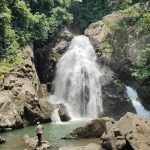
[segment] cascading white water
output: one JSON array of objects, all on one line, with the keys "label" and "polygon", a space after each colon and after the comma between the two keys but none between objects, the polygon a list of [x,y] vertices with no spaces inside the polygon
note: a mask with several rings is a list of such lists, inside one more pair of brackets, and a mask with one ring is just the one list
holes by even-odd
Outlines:
[{"label": "cascading white water", "polygon": [[137,93],[132,87],[126,86],[127,92],[128,95],[130,99],[131,99],[134,106],[136,110],[137,114],[144,116],[149,116],[150,118],[150,111],[145,110],[145,109],[140,102],[139,100],[138,102],[138,97]]},{"label": "cascading white water", "polygon": [[54,89],[55,103],[60,102],[66,104],[73,115],[75,117],[91,117],[93,118],[98,116],[103,110],[102,104],[101,87],[100,79],[103,73],[102,74],[102,69],[100,70],[98,65],[96,62],[97,58],[96,57],[95,51],[88,38],[88,37],[81,35],[82,36],[77,36],[73,38],[71,44],[66,53],[62,56],[58,62],[57,66],[56,77],[54,83]]},{"label": "cascading white water", "polygon": [[55,107],[51,117],[52,122],[61,122],[58,111],[59,111],[59,105],[56,107]]}]

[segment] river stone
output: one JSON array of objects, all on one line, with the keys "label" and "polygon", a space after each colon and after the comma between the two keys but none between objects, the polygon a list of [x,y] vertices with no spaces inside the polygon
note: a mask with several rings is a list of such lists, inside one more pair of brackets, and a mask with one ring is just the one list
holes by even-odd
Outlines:
[{"label": "river stone", "polygon": [[89,144],[85,146],[73,147],[64,147],[58,149],[60,150],[101,150],[101,149],[100,145],[92,143]]},{"label": "river stone", "polygon": [[0,144],[2,144],[6,142],[6,139],[0,136]]},{"label": "river stone", "polygon": [[46,141],[42,141],[42,145],[41,146],[37,146],[38,141],[37,137],[31,138],[27,135],[23,136],[23,139],[25,143],[36,150],[40,150],[47,149],[51,147],[50,143]]},{"label": "river stone", "polygon": [[66,107],[64,104],[59,104],[60,108],[59,107],[58,113],[60,117],[61,121],[63,121],[63,122],[71,120],[71,117],[70,117]]}]

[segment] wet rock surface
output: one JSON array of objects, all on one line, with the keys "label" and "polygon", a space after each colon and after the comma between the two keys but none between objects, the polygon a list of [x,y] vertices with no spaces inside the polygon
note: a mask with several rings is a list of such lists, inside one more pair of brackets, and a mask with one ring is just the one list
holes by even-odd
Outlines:
[{"label": "wet rock surface", "polygon": [[58,113],[60,117],[61,121],[63,121],[63,122],[71,120],[71,117],[70,117],[66,107],[64,104],[60,104],[59,107],[60,107],[58,111]]},{"label": "wet rock surface", "polygon": [[47,149],[51,147],[50,143],[46,141],[42,141],[42,145],[40,146],[39,147],[37,143],[38,141],[37,137],[31,138],[27,135],[26,134],[23,138],[24,141],[27,145],[36,150],[42,150]]},{"label": "wet rock surface", "polygon": [[62,138],[65,139],[70,139],[85,138],[95,138],[93,137],[97,138],[101,137],[101,136],[106,129],[106,122],[112,122],[112,124],[115,122],[114,119],[105,117],[103,118],[93,120],[85,126],[81,127],[80,127],[76,129],[72,132],[64,137]]},{"label": "wet rock surface", "polygon": [[126,114],[128,112],[136,113],[136,111],[131,101],[127,95],[126,89],[124,84],[118,79],[115,73],[108,68],[105,71],[104,79],[102,87],[102,94],[103,102],[104,116],[107,116],[112,117],[116,119],[118,119],[122,116]]}]

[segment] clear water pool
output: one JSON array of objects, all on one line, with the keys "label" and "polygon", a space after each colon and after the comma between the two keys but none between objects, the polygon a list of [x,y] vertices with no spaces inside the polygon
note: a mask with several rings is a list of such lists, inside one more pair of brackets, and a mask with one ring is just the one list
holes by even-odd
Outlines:
[{"label": "clear water pool", "polygon": [[[52,146],[53,147],[49,149],[52,150],[56,150],[60,147],[65,146],[81,146],[85,145],[89,143],[98,143],[99,140],[97,139],[88,139],[70,140],[64,140],[60,138],[63,137],[77,127],[82,126],[87,123],[85,122],[69,122],[67,123],[58,123],[60,124],[55,123],[51,123],[43,124],[45,129],[44,128],[43,139],[44,139],[50,142]],[[4,144],[0,145],[0,149],[5,150],[16,150],[31,149],[23,142],[22,137],[26,134],[27,134],[32,137],[36,136],[36,134],[35,130],[36,126],[29,126],[22,129],[18,129],[16,130],[4,133],[0,133],[0,135],[6,138],[7,142]]]}]

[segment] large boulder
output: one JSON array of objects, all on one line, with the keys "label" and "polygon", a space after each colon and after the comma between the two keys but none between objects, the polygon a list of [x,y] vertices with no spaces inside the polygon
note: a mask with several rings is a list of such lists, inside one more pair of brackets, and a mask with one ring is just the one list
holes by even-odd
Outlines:
[{"label": "large boulder", "polygon": [[37,146],[38,144],[37,145],[38,141],[37,137],[30,138],[28,135],[24,135],[26,136],[23,136],[23,139],[26,144],[32,148],[36,150],[40,150],[47,149],[51,147],[50,143],[46,141],[42,141],[42,145],[41,146]]},{"label": "large boulder", "polygon": [[115,121],[113,119],[105,117],[105,118],[96,119],[91,121],[91,122],[86,125],[82,127],[76,128],[75,130],[64,137],[62,138],[64,139],[68,139],[83,138],[97,138],[101,137],[101,136],[104,132],[106,129],[106,124],[107,122],[111,122],[113,124]]},{"label": "large boulder", "polygon": [[13,101],[11,98],[13,97],[12,94],[13,93],[4,92],[0,92],[0,131],[4,131],[8,129],[10,130],[14,128],[18,128],[23,127],[23,122],[21,116],[22,109],[17,107],[17,106]]},{"label": "large boulder", "polygon": [[6,139],[0,136],[0,144],[2,144],[6,142]]},{"label": "large boulder", "polygon": [[52,113],[54,110],[54,109],[53,105],[49,102],[48,101],[46,98],[42,98],[44,99],[40,99],[37,101],[38,100],[30,101],[30,103],[26,103],[24,107],[24,118],[26,121],[26,123],[31,124],[36,124],[37,121],[44,122],[51,122],[51,117]]},{"label": "large boulder", "polygon": [[124,149],[133,150],[149,150],[150,148],[150,127],[149,129],[150,123],[150,119],[135,115],[131,113],[127,113],[127,114],[120,119],[120,120],[115,122],[115,124],[112,124],[108,126],[106,126],[106,130],[103,134],[100,139],[102,147],[106,149],[107,150],[126,150]]},{"label": "large boulder", "polygon": [[63,122],[71,120],[71,117],[70,117],[66,107],[64,104],[59,104],[59,108],[58,113],[60,117],[61,121],[63,121]]}]

